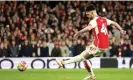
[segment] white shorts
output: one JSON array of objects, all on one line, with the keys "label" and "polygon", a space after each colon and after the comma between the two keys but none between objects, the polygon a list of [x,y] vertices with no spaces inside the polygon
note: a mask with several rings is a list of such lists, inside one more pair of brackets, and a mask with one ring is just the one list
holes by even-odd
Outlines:
[{"label": "white shorts", "polygon": [[85,48],[87,49],[85,51],[91,55],[95,56],[99,56],[104,53],[105,50],[100,49],[96,47],[96,46],[92,44],[93,45],[91,45]]}]

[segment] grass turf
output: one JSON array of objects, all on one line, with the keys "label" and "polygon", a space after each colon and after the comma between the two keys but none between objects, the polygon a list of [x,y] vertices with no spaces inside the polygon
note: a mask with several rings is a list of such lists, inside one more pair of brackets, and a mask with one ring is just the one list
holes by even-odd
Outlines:
[{"label": "grass turf", "polygon": [[[17,71],[19,70],[12,69],[8,70],[4,69],[2,70],[0,70],[0,80],[81,80],[85,77],[87,76],[88,72],[84,69],[28,69],[27,71],[23,72]],[[103,68],[101,69],[94,69],[94,71],[96,75],[97,79],[96,77],[96,80],[133,80],[133,69],[112,69],[108,68],[104,69]]]}]

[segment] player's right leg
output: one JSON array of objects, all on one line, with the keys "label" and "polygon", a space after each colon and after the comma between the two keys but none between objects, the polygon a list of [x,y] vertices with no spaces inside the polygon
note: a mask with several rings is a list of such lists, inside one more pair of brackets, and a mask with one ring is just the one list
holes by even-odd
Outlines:
[{"label": "player's right leg", "polygon": [[88,59],[93,58],[95,53],[97,53],[98,49],[99,48],[97,48],[93,45],[89,46],[87,49],[86,47],[86,51],[85,49],[81,54],[71,58],[71,59],[64,61],[56,61],[59,66],[60,67],[61,67],[66,64],[77,62],[84,61]]},{"label": "player's right leg", "polygon": [[81,53],[81,54],[71,58],[71,59],[64,61],[56,61],[59,66],[59,68],[66,64],[68,64],[76,62],[85,61],[87,59],[89,59],[93,57],[93,55],[89,55],[89,54],[86,50]]}]

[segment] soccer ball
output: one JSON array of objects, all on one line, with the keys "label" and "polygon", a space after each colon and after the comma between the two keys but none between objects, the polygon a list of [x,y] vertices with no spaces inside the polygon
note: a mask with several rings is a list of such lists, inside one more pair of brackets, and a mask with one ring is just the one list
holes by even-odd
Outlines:
[{"label": "soccer ball", "polygon": [[24,61],[22,61],[18,63],[17,69],[20,71],[26,71],[28,66],[27,67],[27,63]]}]

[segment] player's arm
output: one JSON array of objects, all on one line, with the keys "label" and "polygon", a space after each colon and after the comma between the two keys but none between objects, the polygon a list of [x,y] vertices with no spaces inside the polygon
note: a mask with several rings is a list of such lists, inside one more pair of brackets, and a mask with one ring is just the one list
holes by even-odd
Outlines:
[{"label": "player's arm", "polygon": [[79,31],[78,32],[77,34],[81,34],[87,31],[89,31],[89,26],[86,27]]},{"label": "player's arm", "polygon": [[120,25],[116,22],[115,21],[107,20],[107,24],[110,25],[110,24],[114,25],[117,29],[119,29],[122,34],[125,34],[127,32],[125,31],[124,31]]},{"label": "player's arm", "polygon": [[77,32],[74,36],[74,37],[78,37],[79,35],[83,33],[91,30],[92,26],[90,23],[88,26]]},{"label": "player's arm", "polygon": [[87,27],[86,27],[79,31],[73,36],[76,37],[77,37],[81,34],[85,32],[89,31],[97,26],[97,24],[95,20],[91,20]]},{"label": "player's arm", "polygon": [[124,34],[127,32],[122,29],[122,28],[117,22],[113,21],[112,22],[111,24],[113,25],[120,30],[121,33]]}]

